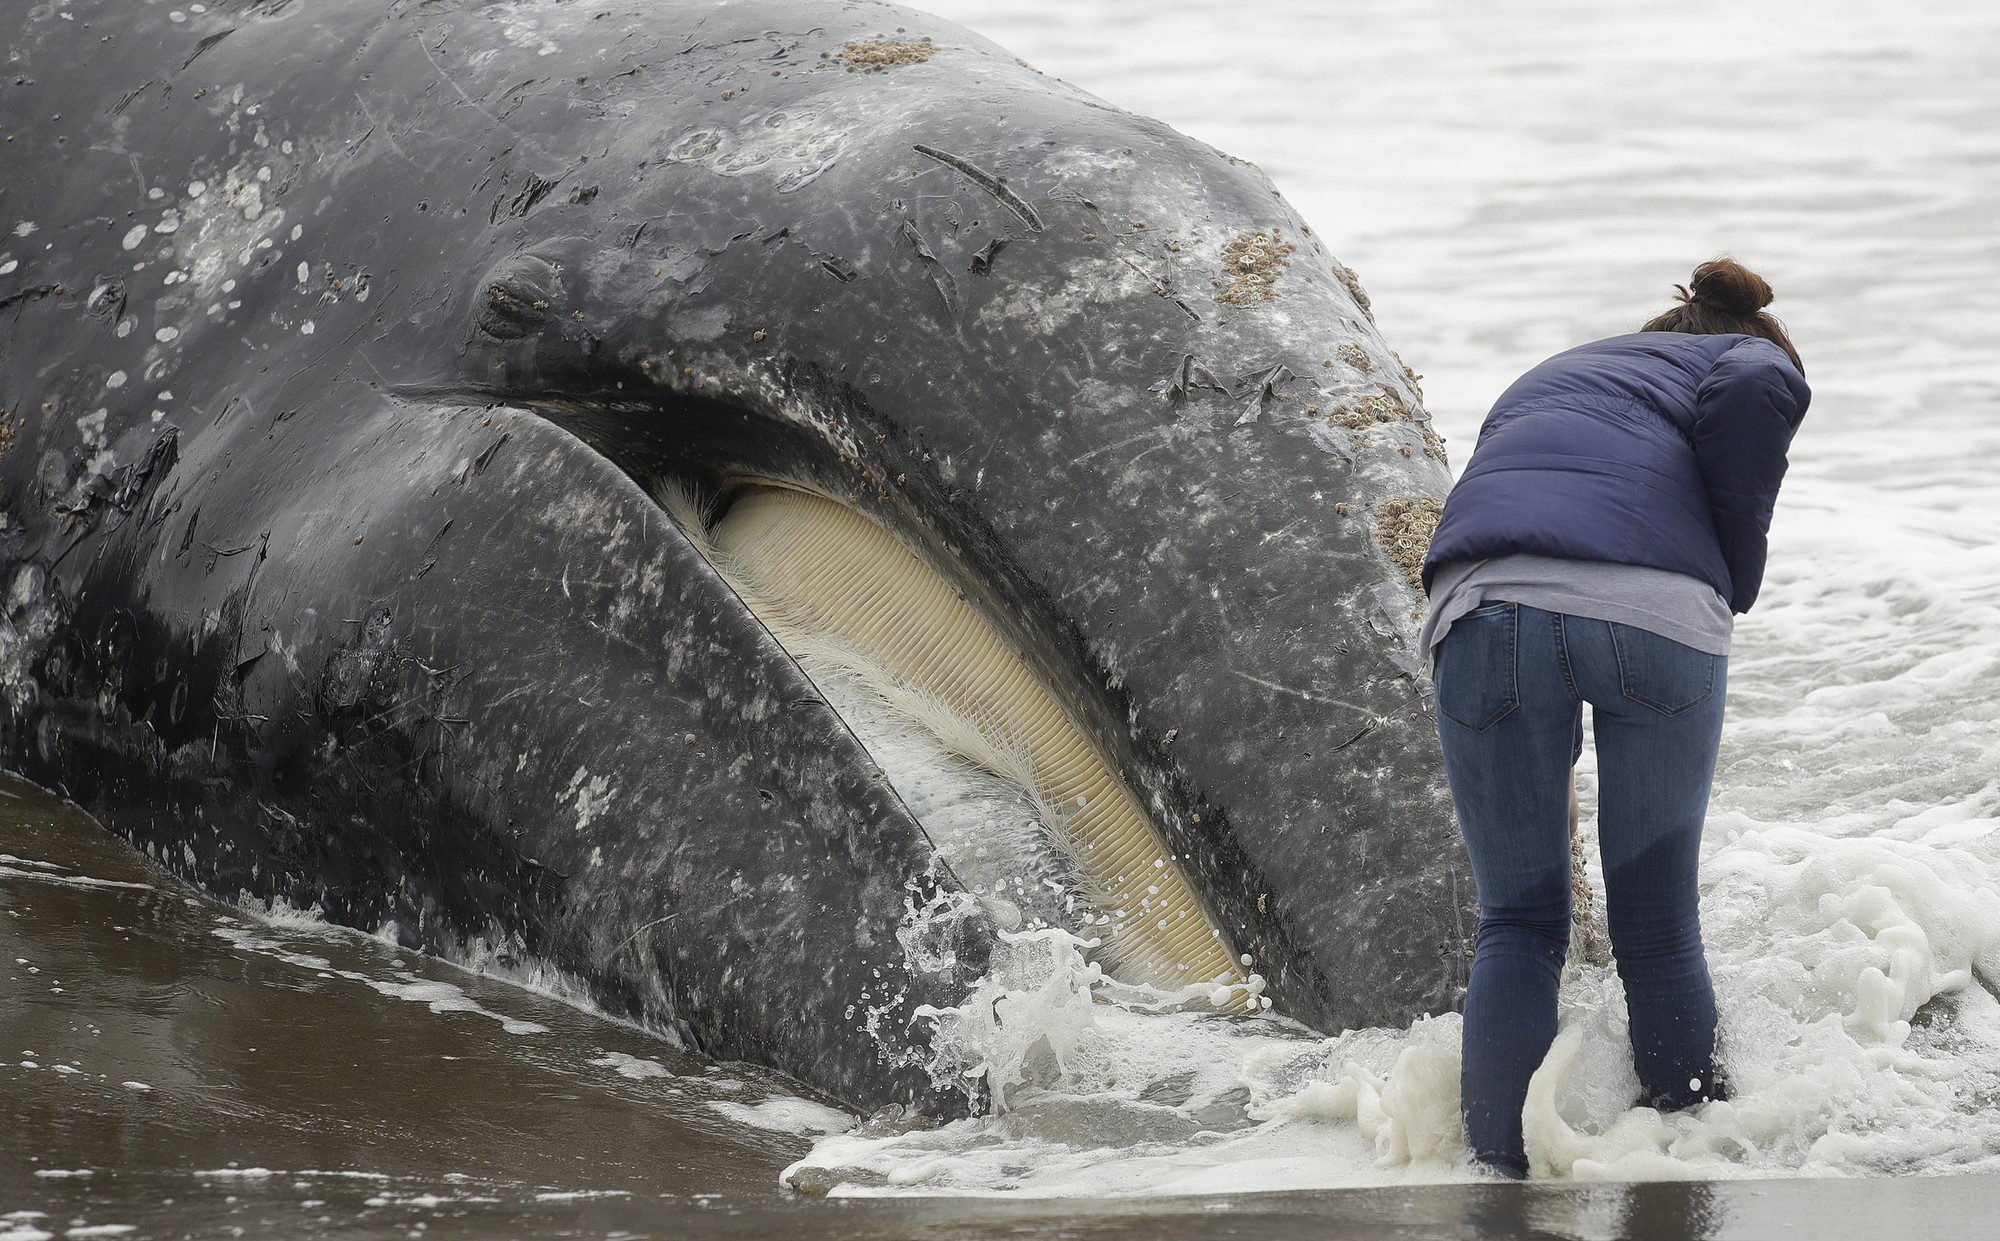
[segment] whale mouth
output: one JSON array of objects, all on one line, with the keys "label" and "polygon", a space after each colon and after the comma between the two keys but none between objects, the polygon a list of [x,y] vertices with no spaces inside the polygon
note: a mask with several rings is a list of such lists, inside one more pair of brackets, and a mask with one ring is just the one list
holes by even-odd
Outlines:
[{"label": "whale mouth", "polygon": [[787,482],[733,480],[707,509],[689,493],[668,491],[661,504],[747,607],[819,687],[903,795],[955,871],[993,871],[967,856],[981,846],[935,829],[885,753],[897,745],[897,734],[923,733],[954,761],[1014,789],[1030,808],[1060,878],[1040,881],[1067,888],[1060,906],[1098,964],[1118,981],[1189,992],[1190,1000],[1228,1012],[1258,1009],[1260,981],[1245,976],[1229,937],[1114,761],[956,585],[881,524],[844,503]]}]

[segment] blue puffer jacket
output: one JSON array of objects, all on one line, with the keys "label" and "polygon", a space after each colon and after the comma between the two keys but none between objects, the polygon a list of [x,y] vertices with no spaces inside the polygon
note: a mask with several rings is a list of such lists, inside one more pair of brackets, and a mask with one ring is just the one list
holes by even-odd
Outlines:
[{"label": "blue puffer jacket", "polygon": [[1537,366],[1511,386],[1489,412],[1463,475],[1448,497],[1422,573],[1427,589],[1437,565],[1518,553],[1649,566],[1708,581],[1738,614],[1749,609],[1760,590],[1771,513],[1787,466],[1786,449],[1810,402],[1810,388],[1782,350],[1764,339],[1748,336],[1648,332],[1616,337],[1573,348]]}]

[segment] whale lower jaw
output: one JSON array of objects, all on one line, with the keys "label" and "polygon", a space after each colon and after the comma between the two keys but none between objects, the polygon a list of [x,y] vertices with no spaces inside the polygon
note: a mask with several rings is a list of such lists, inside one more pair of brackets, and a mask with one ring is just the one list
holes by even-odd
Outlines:
[{"label": "whale lower jaw", "polygon": [[[952,582],[877,522],[841,502],[787,483],[760,480],[733,483],[710,514],[687,494],[669,490],[662,505],[749,609],[815,682],[836,699],[859,693],[873,700],[872,724],[849,718],[849,725],[872,754],[893,743],[884,730],[923,730],[950,756],[1016,787],[1035,811],[1040,834],[1067,881],[1071,929],[1094,945],[1092,958],[1119,981],[1189,992],[1193,1002],[1229,1011],[1256,1010],[1262,980],[1245,976],[1231,939],[1115,764]],[[955,869],[965,860],[941,848]]]}]

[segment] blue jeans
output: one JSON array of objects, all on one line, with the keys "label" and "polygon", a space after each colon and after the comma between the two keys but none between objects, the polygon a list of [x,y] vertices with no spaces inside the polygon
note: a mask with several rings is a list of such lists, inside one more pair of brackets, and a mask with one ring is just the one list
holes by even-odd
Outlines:
[{"label": "blue jeans", "polygon": [[1721,1094],[1714,1081],[1715,1002],[1700,940],[1697,877],[1699,846],[1723,718],[1727,661],[1635,627],[1491,601],[1454,623],[1438,650],[1434,679],[1445,767],[1479,891],[1481,918],[1464,1017],[1462,1101],[1468,1143],[1476,1159],[1508,1175],[1526,1175],[1520,1115],[1528,1084],[1555,1036],[1558,982],[1571,935],[1569,780],[1582,703],[1592,704],[1599,768],[1599,833],[1610,938],[1627,999],[1634,1063],[1648,1105],[1675,1110]]}]

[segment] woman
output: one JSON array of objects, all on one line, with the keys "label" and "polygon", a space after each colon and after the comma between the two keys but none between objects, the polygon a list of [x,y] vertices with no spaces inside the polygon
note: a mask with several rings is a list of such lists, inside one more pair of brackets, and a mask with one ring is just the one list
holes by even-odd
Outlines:
[{"label": "woman", "polygon": [[1477,882],[1482,914],[1465,1013],[1462,1108],[1473,1157],[1505,1177],[1527,1175],[1520,1117],[1528,1083],[1556,1034],[1556,991],[1570,935],[1569,773],[1581,746],[1581,704],[1591,703],[1598,749],[1599,829],[1611,942],[1627,998],[1634,1060],[1646,1105],[1675,1110],[1723,1095],[1714,1060],[1716,1013],[1698,927],[1697,857],[1720,733],[1733,614],[1748,611],[1760,589],[1768,528],[1790,441],[1810,398],[1797,354],[1781,325],[1767,313],[1769,284],[1733,260],[1701,265],[1674,307],[1633,333],[1574,348],[1539,365],[1507,389],[1487,417],[1470,461],[1445,506],[1422,573],[1433,604],[1421,642],[1431,657],[1446,770]]}]

